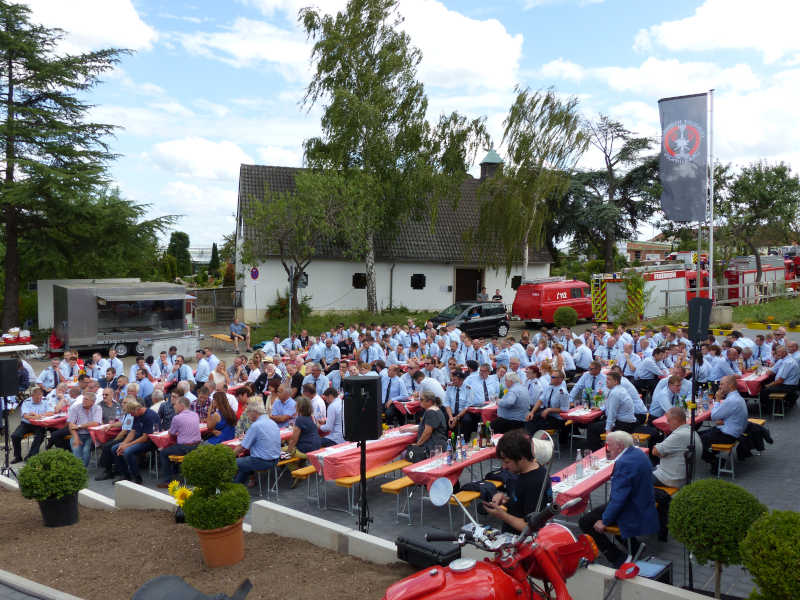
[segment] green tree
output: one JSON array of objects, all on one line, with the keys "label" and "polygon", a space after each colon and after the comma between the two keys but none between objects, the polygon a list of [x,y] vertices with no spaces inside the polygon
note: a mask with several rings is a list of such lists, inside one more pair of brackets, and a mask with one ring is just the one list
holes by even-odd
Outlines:
[{"label": "green tree", "polygon": [[312,51],[315,73],[307,88],[304,103],[308,107],[323,103],[322,135],[308,140],[304,143],[305,158],[324,194],[337,199],[337,223],[348,222],[347,227],[339,227],[339,242],[349,256],[364,260],[367,277],[367,309],[373,312],[378,310],[375,271],[375,235],[390,236],[400,222],[430,212],[435,213],[440,201],[457,201],[460,184],[479,145],[486,140],[482,119],[468,120],[456,113],[441,117],[435,128],[426,121],[427,101],[422,83],[417,80],[416,73],[421,57],[419,50],[411,46],[408,35],[398,29],[403,20],[396,13],[397,0],[350,0],[345,10],[333,16],[323,14],[314,9],[301,9],[300,19],[307,34],[315,42]]},{"label": "green tree", "polygon": [[773,165],[760,161],[743,168],[730,184],[729,192],[715,208],[723,220],[722,233],[729,244],[746,248],[749,253],[755,256],[757,272],[756,282],[761,282],[762,266],[757,246],[762,245],[776,245],[790,242],[796,238],[800,211],[800,178],[792,172],[790,167],[783,163]]},{"label": "green tree", "polygon": [[31,23],[29,8],[0,0],[0,97],[0,143],[4,151],[2,181],[0,185],[0,212],[2,216],[2,238],[5,245],[4,268],[4,295],[2,328],[19,324],[20,244],[24,239],[41,236],[44,228],[60,221],[75,196],[88,195],[106,180],[105,163],[113,157],[103,139],[113,131],[112,125],[87,122],[85,118],[90,106],[81,99],[99,81],[99,77],[117,63],[122,51],[110,49],[75,55],[63,54],[56,51],[63,32]]},{"label": "green tree", "polygon": [[639,225],[650,218],[657,211],[660,188],[658,181],[658,156],[645,156],[654,143],[647,137],[637,137],[620,123],[602,114],[596,121],[587,121],[585,125],[590,142],[602,155],[604,166],[601,170],[583,172],[576,175],[577,185],[573,187],[576,223],[580,226],[580,233],[586,241],[596,247],[603,259],[606,272],[613,272],[616,241],[634,236]]},{"label": "green tree", "polygon": [[99,190],[96,194],[74,197],[63,206],[59,220],[43,222],[40,236],[34,237],[29,236],[20,241],[19,250],[21,261],[20,277],[23,282],[45,278],[138,277],[151,280],[156,274],[159,259],[158,238],[175,219],[171,216],[146,219],[147,205],[138,205],[129,200],[122,198],[117,188]]},{"label": "green tree", "polygon": [[184,276],[191,275],[193,271],[190,252],[189,251],[190,240],[187,233],[179,231],[172,231],[167,249],[167,253],[175,257],[178,276]]},{"label": "green tree", "polygon": [[177,263],[174,256],[164,252],[161,256],[157,266],[158,278],[170,282],[174,282],[177,277]]},{"label": "green tree", "polygon": [[218,278],[220,274],[220,257],[216,243],[212,244],[211,256],[210,261],[208,267],[208,272],[213,278]]},{"label": "green tree", "polygon": [[288,277],[293,272],[294,276],[290,281],[293,304],[293,322],[299,318],[299,307],[297,295],[297,285],[300,277],[315,255],[330,243],[332,228],[331,209],[333,205],[332,198],[320,185],[320,179],[309,172],[300,172],[295,176],[295,192],[273,192],[267,188],[261,198],[251,196],[249,214],[242,215],[250,232],[269,232],[269,236],[258,233],[244,240],[242,251],[242,263],[255,265],[277,255]]},{"label": "green tree", "polygon": [[546,224],[550,216],[547,205],[549,199],[562,196],[567,190],[573,169],[588,145],[588,139],[582,129],[576,98],[560,99],[554,89],[532,92],[527,89],[517,88],[517,96],[505,120],[503,141],[507,146],[508,160],[483,185],[479,225],[473,232],[474,246],[482,250],[482,258],[489,264],[498,262],[491,255],[497,248],[501,248],[502,262],[509,274],[522,248],[522,278],[527,276],[530,247],[541,248],[546,232]]}]

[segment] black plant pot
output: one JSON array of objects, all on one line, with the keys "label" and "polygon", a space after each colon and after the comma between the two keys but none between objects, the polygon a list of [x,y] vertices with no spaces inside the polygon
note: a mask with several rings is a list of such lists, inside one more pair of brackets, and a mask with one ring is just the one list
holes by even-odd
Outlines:
[{"label": "black plant pot", "polygon": [[175,514],[175,522],[180,524],[181,523],[185,523],[185,515],[183,511],[182,507],[177,507]]},{"label": "black plant pot", "polygon": [[76,493],[57,499],[51,499],[39,501],[39,505],[45,526],[50,527],[58,527],[72,525],[78,522],[79,518],[78,507],[78,494]]}]

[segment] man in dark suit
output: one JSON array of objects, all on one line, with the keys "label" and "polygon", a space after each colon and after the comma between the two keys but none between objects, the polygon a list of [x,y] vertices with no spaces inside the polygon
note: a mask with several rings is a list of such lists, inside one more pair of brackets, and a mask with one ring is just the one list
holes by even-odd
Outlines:
[{"label": "man in dark suit", "polygon": [[658,514],[656,510],[652,480],[652,466],[646,454],[633,446],[633,438],[629,433],[622,431],[608,433],[606,441],[611,458],[616,460],[611,480],[611,490],[608,503],[598,507],[582,516],[578,522],[582,531],[594,539],[598,547],[616,569],[626,560],[626,554],[611,541],[604,532],[609,525],[618,525],[622,540],[631,540],[631,551],[635,556],[639,543],[635,536],[654,534],[659,530]]}]

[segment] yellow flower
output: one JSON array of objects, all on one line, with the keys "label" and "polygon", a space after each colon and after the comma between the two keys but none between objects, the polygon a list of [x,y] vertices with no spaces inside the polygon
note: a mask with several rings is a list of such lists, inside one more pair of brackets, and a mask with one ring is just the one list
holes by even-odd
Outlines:
[{"label": "yellow flower", "polygon": [[389,429],[389,428],[388,424],[384,423],[382,424],[382,428],[384,431]]},{"label": "yellow flower", "polygon": [[172,496],[174,497],[177,490],[180,486],[180,482],[176,480],[172,480],[174,481],[171,481],[168,487],[168,493]]},{"label": "yellow flower", "polygon": [[176,502],[178,506],[182,507],[187,499],[192,495],[192,491],[185,487],[181,486],[176,490],[174,495]]},{"label": "yellow flower", "polygon": [[769,316],[768,315],[767,320],[771,322],[775,320],[775,317],[773,316]]}]

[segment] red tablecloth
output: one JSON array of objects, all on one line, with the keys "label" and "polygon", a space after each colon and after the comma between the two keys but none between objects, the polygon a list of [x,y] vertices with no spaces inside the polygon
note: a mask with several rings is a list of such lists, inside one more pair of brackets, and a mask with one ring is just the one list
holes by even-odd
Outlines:
[{"label": "red tablecloth", "polygon": [[116,426],[101,425],[89,428],[90,435],[95,445],[98,446],[114,438],[121,430],[121,426]]},{"label": "red tablecloth", "polygon": [[564,411],[560,412],[560,416],[565,420],[571,420],[580,425],[587,425],[598,419],[604,414],[602,410],[598,408],[592,408],[588,414],[575,415],[575,413],[584,409],[581,409],[576,408],[569,411]]},{"label": "red tablecloth", "polygon": [[[355,475],[360,472],[360,449],[356,443],[346,442],[345,443],[321,449],[307,454],[309,461],[328,481]],[[366,451],[366,469],[370,469],[387,463],[396,458],[406,447],[417,439],[416,426],[387,430],[380,439],[367,441]]]},{"label": "red tablecloth", "polygon": [[[567,502],[576,498],[582,498],[581,502],[561,513],[568,516],[582,513],[588,504],[589,494],[611,479],[614,462],[605,461],[605,449],[602,448],[592,454],[599,461],[599,469],[593,472],[587,477],[571,485],[566,484],[567,478],[574,475],[576,466],[574,463],[562,470],[554,474],[554,477],[560,477],[561,481],[552,483],[555,502],[562,506]],[[647,448],[639,448],[646,453]],[[559,490],[559,486],[567,488]],[[588,459],[584,464],[588,465]],[[583,467],[588,470],[588,466]]]},{"label": "red tablecloth", "polygon": [[[454,485],[465,468],[491,458],[495,457],[495,445],[476,450],[469,448],[466,461],[456,461],[448,465],[444,454],[438,457],[431,458],[409,466],[403,469],[404,474],[417,484],[424,485],[429,489],[435,480],[442,477],[447,477]],[[492,436],[495,441],[503,436],[499,435]]]},{"label": "red tablecloth", "polygon": [[412,415],[422,410],[419,400],[411,400],[406,402],[400,401],[393,401],[394,406],[401,414],[405,414]]},{"label": "red tablecloth", "polygon": [[[167,431],[162,431],[148,435],[150,440],[158,449],[162,449],[177,443],[177,438],[173,436]],[[206,432],[209,429],[205,423],[200,423],[200,430],[201,434]]]},{"label": "red tablecloth", "polygon": [[[652,424],[661,431],[670,434],[671,430],[667,421],[666,415],[663,415],[653,420]],[[698,424],[709,419],[711,414],[711,410],[698,410],[695,415],[695,423]],[[687,418],[687,425],[691,422],[691,418]]]},{"label": "red tablecloth", "polygon": [[482,422],[489,421],[494,421],[497,417],[498,407],[496,402],[490,402],[483,405],[475,406],[471,406],[468,408],[468,412],[473,413],[480,414],[480,418]]},{"label": "red tablecloth", "polygon": [[59,429],[65,426],[67,422],[67,414],[60,414],[49,417],[45,417],[40,419],[29,419],[30,425],[55,429]]},{"label": "red tablecloth", "polygon": [[[281,442],[287,441],[291,436],[293,431],[293,427],[289,427],[285,428],[280,428],[280,436]],[[234,438],[221,443],[232,448],[237,451],[241,444],[241,439]]]},{"label": "red tablecloth", "polygon": [[746,375],[737,379],[737,388],[740,393],[752,396],[759,396],[763,385],[768,381],[771,371],[767,371],[761,375],[756,375],[753,373]]}]

